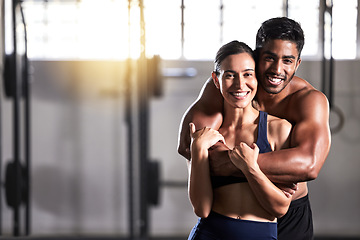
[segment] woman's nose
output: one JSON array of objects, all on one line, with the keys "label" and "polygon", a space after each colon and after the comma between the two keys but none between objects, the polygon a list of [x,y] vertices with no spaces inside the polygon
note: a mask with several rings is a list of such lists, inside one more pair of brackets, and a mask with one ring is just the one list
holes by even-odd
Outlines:
[{"label": "woman's nose", "polygon": [[237,77],[235,81],[235,86],[240,89],[241,89],[245,83],[245,79],[241,77]]}]

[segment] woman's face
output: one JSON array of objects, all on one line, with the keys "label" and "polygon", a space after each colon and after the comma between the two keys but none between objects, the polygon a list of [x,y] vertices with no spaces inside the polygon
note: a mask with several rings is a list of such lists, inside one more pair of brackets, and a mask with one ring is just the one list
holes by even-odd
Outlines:
[{"label": "woman's face", "polygon": [[223,60],[221,64],[220,73],[217,78],[214,74],[213,77],[215,84],[220,90],[224,98],[224,100],[234,107],[239,108],[244,108],[249,105],[250,105],[252,100],[255,96],[257,88],[257,80],[255,74],[255,63],[253,58],[247,53],[238,53],[240,54],[230,55]]}]

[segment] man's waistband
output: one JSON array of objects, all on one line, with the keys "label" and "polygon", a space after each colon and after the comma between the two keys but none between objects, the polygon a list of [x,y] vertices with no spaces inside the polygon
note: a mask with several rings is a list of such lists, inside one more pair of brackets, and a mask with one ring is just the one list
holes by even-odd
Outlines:
[{"label": "man's waistband", "polygon": [[292,201],[290,204],[289,208],[296,207],[307,204],[309,201],[308,193],[307,195],[303,197]]}]

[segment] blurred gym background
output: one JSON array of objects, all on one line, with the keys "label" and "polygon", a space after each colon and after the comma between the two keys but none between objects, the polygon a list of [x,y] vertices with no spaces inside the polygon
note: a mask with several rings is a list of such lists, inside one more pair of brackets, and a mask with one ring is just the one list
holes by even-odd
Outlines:
[{"label": "blurred gym background", "polygon": [[316,239],[360,239],[360,119],[360,37],[359,0],[192,0],[1,0],[0,68],[0,155],[1,159],[0,178],[1,183],[0,238],[49,239],[78,238],[101,239],[185,239],[197,219],[188,200],[186,184],[187,176],[186,160],[177,153],[177,141],[179,125],[184,112],[197,97],[202,86],[212,72],[214,55],[221,45],[235,39],[246,42],[251,47],[255,47],[255,35],[262,22],[272,17],[287,16],[301,23],[305,33],[305,45],[302,55],[302,62],[297,74],[328,95],[331,107],[332,147],[328,158],[318,178],[309,184]]}]

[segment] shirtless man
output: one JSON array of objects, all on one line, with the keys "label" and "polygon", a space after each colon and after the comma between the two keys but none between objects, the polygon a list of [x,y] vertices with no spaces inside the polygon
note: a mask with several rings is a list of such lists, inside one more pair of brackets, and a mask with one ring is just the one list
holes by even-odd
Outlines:
[{"label": "shirtless man", "polygon": [[[295,73],[301,62],[300,57],[304,42],[303,31],[298,23],[288,18],[283,17],[270,19],[264,22],[258,31],[256,38],[256,69],[259,85],[256,99],[253,104],[257,109],[287,120],[293,125],[291,136],[291,148],[262,154],[259,155],[258,162],[262,171],[290,197],[292,197],[292,202],[286,215],[278,220],[278,240],[313,239],[313,231],[312,216],[308,194],[307,181],[316,179],[325,161],[330,149],[331,139],[329,124],[329,105],[326,96],[306,81],[296,76]],[[197,128],[210,127],[218,130],[222,123],[222,108],[223,100],[221,95],[210,78],[205,84],[198,98],[185,113],[181,125],[179,139],[178,152],[185,157],[190,160],[190,147],[189,123],[193,122]],[[234,166],[228,158],[223,158],[219,161],[210,163],[212,174],[226,176],[241,176],[241,172]]]}]

